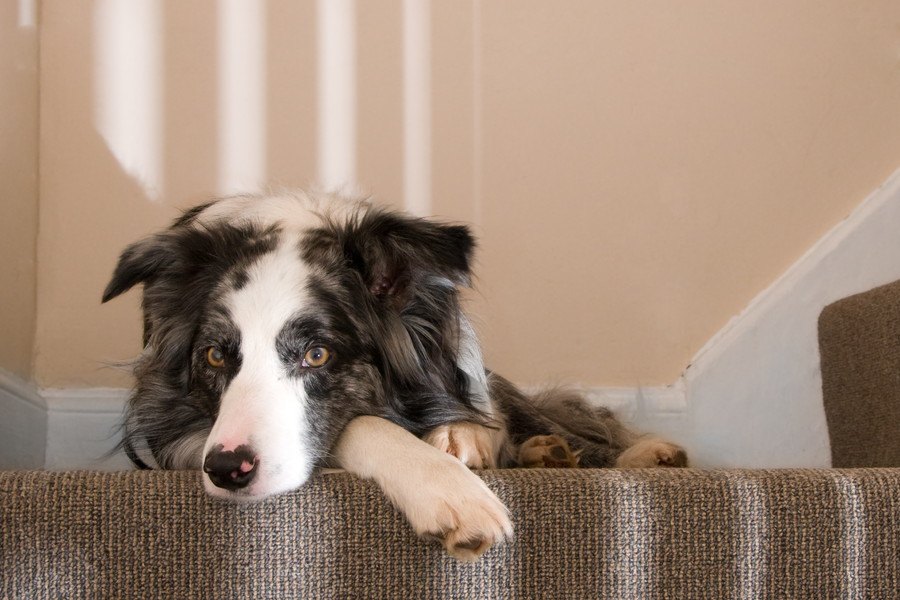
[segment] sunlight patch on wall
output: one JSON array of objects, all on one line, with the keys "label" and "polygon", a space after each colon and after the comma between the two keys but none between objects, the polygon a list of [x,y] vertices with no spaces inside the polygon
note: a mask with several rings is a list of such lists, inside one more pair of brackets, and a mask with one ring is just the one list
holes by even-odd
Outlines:
[{"label": "sunlight patch on wall", "polygon": [[403,61],[404,147],[403,165],[404,181],[404,203],[407,210],[422,217],[431,213],[431,21],[431,0],[404,0],[403,11]]},{"label": "sunlight patch on wall", "polygon": [[37,0],[18,0],[18,28],[35,28],[37,23]]},{"label": "sunlight patch on wall", "polygon": [[111,152],[124,170],[139,184],[148,198],[156,201],[162,196],[164,183],[163,164],[163,53],[162,4],[156,0],[98,0],[94,15],[95,41],[94,54],[95,78],[95,123]]},{"label": "sunlight patch on wall", "polygon": [[472,128],[473,149],[472,154],[472,185],[473,219],[476,224],[483,224],[482,181],[483,174],[482,167],[484,159],[483,152],[483,133],[482,129],[483,111],[482,82],[483,77],[482,68],[483,55],[482,38],[482,12],[481,0],[473,0],[472,7],[472,32],[473,36],[472,63],[473,86],[472,105],[473,109]]},{"label": "sunlight patch on wall", "polygon": [[265,23],[266,5],[265,1],[221,0],[218,12],[218,64],[219,72],[218,95],[218,124],[219,144],[217,185],[220,194],[259,191],[266,181],[266,27]]},{"label": "sunlight patch on wall", "polygon": [[356,185],[356,144],[357,138],[356,111],[356,11],[355,0],[317,0],[318,106],[318,130],[317,143],[318,165],[318,186],[326,190],[350,189]]}]

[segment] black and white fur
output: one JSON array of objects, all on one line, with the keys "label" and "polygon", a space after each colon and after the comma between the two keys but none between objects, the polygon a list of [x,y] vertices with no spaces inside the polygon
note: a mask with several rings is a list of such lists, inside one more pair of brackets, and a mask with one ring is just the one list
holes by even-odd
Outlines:
[{"label": "black and white fur", "polygon": [[[519,449],[535,436],[554,435],[566,442],[584,467],[683,465],[684,453],[671,443],[630,433],[606,410],[591,407],[572,391],[548,392],[533,398],[485,369],[476,335],[460,303],[458,287],[469,285],[474,241],[467,227],[436,223],[373,207],[367,202],[299,192],[223,199],[188,211],[168,229],[127,247],[102,298],[105,302],[143,283],[144,350],[135,363],[136,384],[125,416],[123,446],[137,465],[144,465],[138,454],[148,449],[159,468],[204,470],[204,486],[211,495],[233,499],[257,499],[300,487],[318,467],[336,466],[376,480],[420,534],[438,535],[453,555],[471,559],[512,533],[504,505],[466,467],[518,466]],[[311,348],[325,349],[331,358],[321,367],[310,367],[305,357]]]}]

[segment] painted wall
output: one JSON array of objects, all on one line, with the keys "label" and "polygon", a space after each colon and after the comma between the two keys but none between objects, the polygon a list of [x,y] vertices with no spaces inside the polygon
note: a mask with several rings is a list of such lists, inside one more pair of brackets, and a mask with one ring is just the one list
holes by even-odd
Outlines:
[{"label": "painted wall", "polygon": [[0,141],[0,172],[2,211],[0,215],[0,328],[0,367],[26,379],[31,377],[36,312],[35,299],[36,277],[35,252],[37,233],[38,205],[38,40],[35,9],[27,2],[0,2]]},{"label": "painted wall", "polygon": [[140,349],[138,293],[101,307],[99,296],[122,246],[163,225],[181,209],[219,193],[270,185],[352,182],[386,202],[473,223],[481,243],[474,306],[491,365],[523,384],[566,379],[590,385],[655,385],[673,382],[704,343],[900,165],[900,4],[887,0],[859,4],[830,0],[752,3],[571,1],[565,6],[532,0],[417,3],[271,0],[265,3],[104,0],[95,2],[44,1],[41,54],[40,215],[35,375],[42,387],[128,386],[128,376],[103,364],[130,357]]}]

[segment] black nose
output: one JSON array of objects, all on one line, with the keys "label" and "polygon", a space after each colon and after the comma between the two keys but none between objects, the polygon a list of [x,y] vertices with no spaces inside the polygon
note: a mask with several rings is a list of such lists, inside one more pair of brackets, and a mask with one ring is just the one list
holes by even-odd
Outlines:
[{"label": "black nose", "polygon": [[223,446],[219,444],[211,449],[205,459],[203,469],[215,486],[232,491],[246,487],[254,478],[257,472],[258,458],[255,453],[249,446],[243,445],[239,446],[232,451],[223,451]]}]

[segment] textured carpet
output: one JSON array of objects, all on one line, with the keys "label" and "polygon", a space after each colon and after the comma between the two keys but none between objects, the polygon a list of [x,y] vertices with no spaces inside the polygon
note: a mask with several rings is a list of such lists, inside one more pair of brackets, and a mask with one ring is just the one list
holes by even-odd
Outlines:
[{"label": "textured carpet", "polygon": [[203,495],[197,472],[64,473],[0,472],[0,598],[405,598],[676,598],[898,598],[900,581],[900,469],[855,470],[721,471],[512,470],[482,472],[483,478],[512,509],[516,540],[490,550],[479,563],[462,564],[444,555],[439,546],[419,540],[374,485],[343,473],[318,476],[300,491],[248,506],[216,502]]}]

